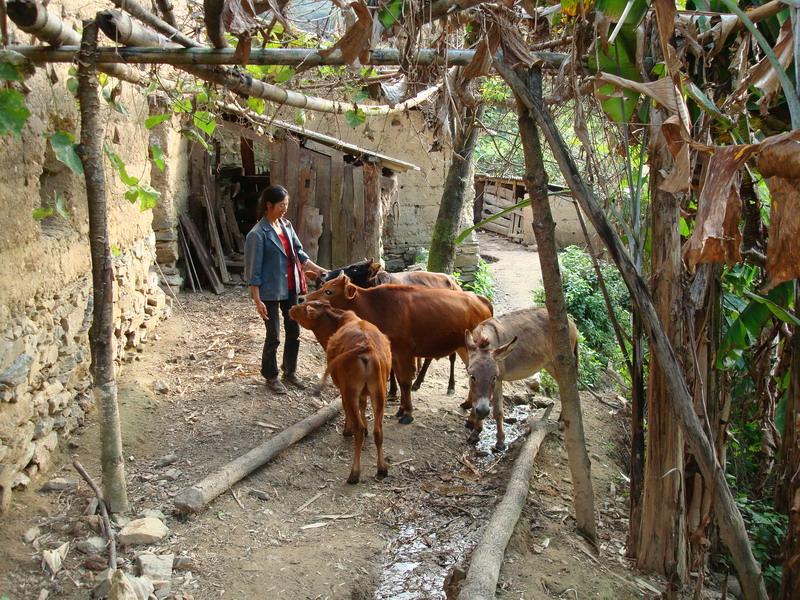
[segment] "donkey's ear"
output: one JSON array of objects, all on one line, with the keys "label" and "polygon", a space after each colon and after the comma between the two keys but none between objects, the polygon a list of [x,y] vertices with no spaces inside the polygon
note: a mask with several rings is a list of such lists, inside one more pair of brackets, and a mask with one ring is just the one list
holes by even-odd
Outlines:
[{"label": "donkey's ear", "polygon": [[475,351],[478,347],[474,340],[474,339],[470,330],[465,330],[465,344],[468,351]]},{"label": "donkey's ear", "polygon": [[510,354],[518,340],[517,336],[513,336],[515,337],[509,342],[493,350],[493,355],[496,361],[502,360]]}]

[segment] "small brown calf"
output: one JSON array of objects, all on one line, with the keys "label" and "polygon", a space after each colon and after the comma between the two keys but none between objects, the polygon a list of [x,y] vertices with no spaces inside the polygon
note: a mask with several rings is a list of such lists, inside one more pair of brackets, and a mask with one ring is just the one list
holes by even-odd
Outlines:
[{"label": "small brown calf", "polygon": [[334,309],[326,302],[317,301],[294,306],[290,311],[290,316],[302,326],[312,331],[326,350],[327,360],[326,376],[330,375],[341,394],[347,430],[349,424],[354,430],[354,453],[352,467],[347,482],[354,485],[360,478],[360,459],[366,431],[366,400],[370,397],[374,420],[373,434],[377,451],[377,479],[383,479],[389,472],[384,458],[382,425],[387,393],[386,387],[391,365],[391,350],[388,338],[372,324],[359,318],[354,312]]}]

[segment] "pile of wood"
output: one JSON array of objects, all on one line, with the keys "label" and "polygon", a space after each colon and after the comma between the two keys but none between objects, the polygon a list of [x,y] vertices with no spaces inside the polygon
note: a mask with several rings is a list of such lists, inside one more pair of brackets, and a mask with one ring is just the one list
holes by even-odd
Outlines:
[{"label": "pile of wood", "polygon": [[[499,213],[513,206],[524,198],[519,196],[520,186],[513,183],[505,183],[497,181],[487,180],[483,188],[480,220],[486,219]],[[522,242],[524,237],[524,216],[522,207],[481,226],[485,230],[500,234],[518,242]]]},{"label": "pile of wood", "polygon": [[237,275],[232,276],[231,271],[242,272],[244,267],[244,238],[238,222],[233,197],[237,187],[226,185],[212,175],[210,156],[200,145],[193,145],[191,157],[191,187],[188,212],[181,213],[179,219],[179,236],[181,240],[181,247],[186,264],[187,278],[193,291],[203,291],[203,282],[219,295],[224,291],[224,284],[240,283],[242,279]]}]

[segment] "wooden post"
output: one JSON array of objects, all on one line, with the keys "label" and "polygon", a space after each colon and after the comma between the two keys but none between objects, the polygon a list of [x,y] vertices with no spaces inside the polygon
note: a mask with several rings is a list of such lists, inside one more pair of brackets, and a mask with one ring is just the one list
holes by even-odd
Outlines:
[{"label": "wooden post", "polygon": [[98,27],[95,19],[85,19],[84,23],[78,72],[78,91],[81,135],[78,153],[84,168],[89,218],[89,233],[92,268],[93,296],[93,321],[89,333],[91,353],[91,371],[94,385],[93,393],[101,411],[102,442],[101,451],[103,494],[112,513],[127,512],[128,504],[124,471],[124,462],[114,366],[115,347],[113,313],[113,270],[109,239],[104,166],[102,147],[104,138],[99,98],[95,49],[97,45]]},{"label": "wooden post", "polygon": [[[548,180],[544,165],[542,150],[534,121],[522,103],[518,102],[519,129],[526,165],[525,177],[534,217],[533,226],[545,290],[551,338],[557,350],[554,362],[554,369],[558,384],[562,408],[562,417],[565,427],[565,441],[573,483],[575,511],[578,529],[596,548],[597,542],[593,489],[591,479],[591,465],[587,451],[577,384],[577,355],[570,351],[569,327],[555,240],[555,225],[550,208],[547,187]],[[531,82],[532,93],[539,97],[541,93],[540,73],[534,72]]]}]

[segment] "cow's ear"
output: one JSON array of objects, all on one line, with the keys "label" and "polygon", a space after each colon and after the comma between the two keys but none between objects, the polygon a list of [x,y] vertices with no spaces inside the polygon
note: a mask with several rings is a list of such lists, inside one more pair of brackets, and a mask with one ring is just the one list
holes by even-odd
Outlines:
[{"label": "cow's ear", "polygon": [[516,335],[510,342],[509,342],[493,350],[493,355],[496,360],[502,360],[508,356],[513,349],[518,339]]},{"label": "cow's ear", "polygon": [[469,330],[465,330],[465,344],[468,351],[473,351],[477,349],[477,346],[474,341],[472,334]]},{"label": "cow's ear", "polygon": [[304,273],[307,279],[311,281],[316,281],[318,277],[317,273],[316,273],[312,271],[304,271]]},{"label": "cow's ear", "polygon": [[381,269],[381,264],[377,262],[373,262],[370,258],[370,268],[369,266],[371,276],[375,276]]},{"label": "cow's ear", "polygon": [[357,291],[357,287],[351,283],[347,282],[345,285],[345,289],[344,294],[347,300],[353,300],[355,296]]}]

